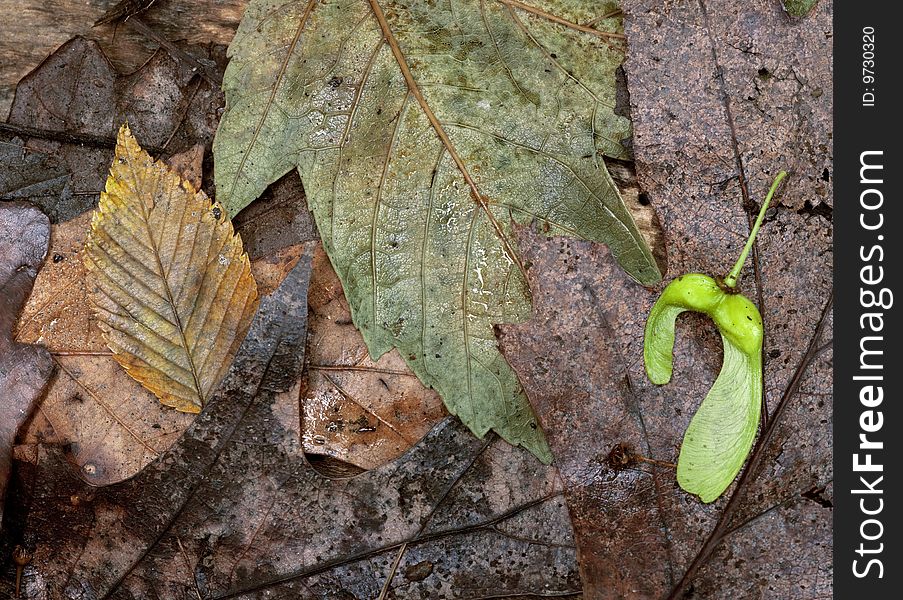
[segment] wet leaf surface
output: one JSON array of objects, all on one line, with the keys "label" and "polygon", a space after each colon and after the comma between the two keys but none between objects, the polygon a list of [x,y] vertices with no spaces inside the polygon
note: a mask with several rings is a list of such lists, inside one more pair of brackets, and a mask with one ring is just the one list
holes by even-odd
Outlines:
[{"label": "wet leaf surface", "polygon": [[[119,125],[126,121],[150,151],[168,157],[201,143],[209,147],[219,118],[218,110],[222,105],[222,93],[164,51],[159,51],[132,73],[118,74],[96,42],[78,37],[65,43],[19,83],[8,121],[13,128],[23,128],[32,135],[21,134],[27,149],[52,158],[57,172],[70,173],[68,192],[74,196],[73,201],[57,202],[58,206],[45,205],[53,222],[66,221],[93,207],[104,184],[115,146],[115,135]],[[211,59],[223,60],[222,50],[214,48],[207,53]]]},{"label": "wet leaf surface", "polygon": [[[517,234],[537,302],[532,323],[502,332],[504,348],[530,395],[558,457],[563,483],[528,457],[494,440],[485,448],[454,421],[444,422],[402,459],[344,480],[306,464],[300,385],[307,378],[288,347],[265,368],[273,347],[258,335],[236,365],[251,379],[232,377],[223,393],[178,442],[130,481],[100,490],[84,484],[84,472],[52,432],[17,447],[0,551],[4,569],[0,597],[11,595],[15,572],[7,557],[17,542],[37,553],[25,573],[26,597],[88,597],[115,588],[109,597],[337,597],[386,598],[547,596],[624,597],[676,598],[825,597],[830,594],[832,504],[830,351],[822,352],[804,369],[798,390],[790,387],[830,293],[831,237],[831,3],[819,2],[807,18],[789,19],[780,5],[742,6],[711,0],[695,4],[626,3],[631,54],[627,63],[640,183],[631,200],[645,208],[658,248],[667,244],[669,277],[692,270],[720,274],[729,267],[748,232],[747,222],[777,168],[789,168],[792,176],[762,228],[756,259],[743,274],[742,291],[761,307],[766,329],[764,373],[769,414],[789,390],[788,399],[740,493],[705,507],[678,489],[672,467],[688,420],[717,374],[722,353],[717,331],[703,319],[687,315],[678,320],[675,378],[666,388],[652,387],[641,370],[643,321],[659,289],[644,290],[626,278],[603,247],[521,231]],[[292,173],[235,218],[249,253],[264,263],[271,291],[294,264],[312,260],[315,235],[297,176]],[[41,155],[12,153],[36,178],[19,181],[55,195],[71,143],[53,144],[31,137],[26,144],[42,149]],[[307,310],[299,307],[270,331],[292,336],[291,348],[303,348],[302,334],[287,332]],[[168,150],[187,148],[206,136],[182,129]],[[179,84],[145,88],[187,97],[180,69],[168,70]],[[317,291],[331,299],[326,287],[311,290],[311,336],[315,336]],[[95,60],[73,51],[64,65],[67,70]],[[63,105],[86,106],[67,84]],[[112,155],[110,130],[104,143],[84,147]],[[161,123],[178,104],[158,104]],[[816,346],[830,340],[830,315]],[[109,105],[93,114],[107,120]],[[45,73],[43,95],[54,80]]]},{"label": "wet leaf surface", "polygon": [[[0,119],[5,119],[18,81],[36,67],[50,54],[74,36],[84,36],[99,43],[119,72],[134,72],[159,49],[159,43],[129,25],[115,24],[92,27],[105,11],[115,5],[115,0],[58,0],[50,4],[41,0],[0,0],[0,14],[16,14],[19,18],[5,20],[0,38],[0,54],[6,58],[0,66]],[[142,14],[141,19],[166,39],[200,45],[213,44],[228,45],[248,0],[183,0],[179,2],[163,1],[155,2],[151,10]],[[205,55],[201,50],[196,56],[203,61]]]},{"label": "wet leaf surface", "polygon": [[[39,445],[35,463],[20,465],[19,518],[14,534],[35,551],[35,569],[25,573],[27,594],[49,597],[180,597],[186,593],[208,597],[306,596],[329,591],[339,597],[375,598],[391,573],[399,595],[434,597],[452,589],[464,597],[555,592],[567,595],[579,593],[579,580],[566,512],[554,470],[540,466],[529,455],[491,439],[480,442],[455,420],[444,421],[408,454],[382,468],[350,478],[329,480],[312,469],[303,458],[296,403],[282,404],[300,372],[305,341],[306,295],[313,245],[308,245],[305,254],[274,295],[264,299],[253,328],[220,391],[176,445],[131,481],[101,489],[90,489],[74,476],[59,449]],[[52,532],[41,526],[50,519],[56,524]]]},{"label": "wet leaf surface", "polygon": [[48,247],[50,231],[48,218],[34,207],[20,202],[0,204],[0,518],[2,518],[7,485],[10,474],[13,444],[17,430],[32,412],[34,402],[39,397],[52,373],[52,363],[46,350],[34,345],[17,343],[11,335],[18,316],[29,294]]},{"label": "wet leaf surface", "polygon": [[301,401],[305,409],[303,440],[305,451],[331,456],[369,470],[395,459],[417,442],[437,423],[448,415],[436,391],[425,388],[394,349],[375,361],[370,359],[363,337],[353,325],[348,304],[342,292],[341,284],[322,248],[317,247],[311,284],[309,334],[306,371],[302,376]]},{"label": "wet leaf surface", "polygon": [[[535,221],[546,231],[607,243],[628,273],[649,285],[660,280],[660,271],[601,157],[626,158],[630,121],[617,113],[617,73],[625,48],[619,16],[610,3],[576,2],[465,2],[454,5],[413,2],[382,6],[378,1],[323,3],[251,1],[228,52],[231,59],[224,78],[227,106],[215,139],[215,175],[220,201],[233,214],[255,200],[270,182],[294,169],[299,171],[328,254],[343,284],[352,314],[375,360],[394,347],[423,383],[437,390],[448,408],[480,438],[490,429],[549,463],[552,458],[518,380],[498,352],[492,325],[525,320],[530,314],[530,295],[516,245],[511,238],[511,223]],[[607,13],[591,27],[578,24]]]},{"label": "wet leaf surface", "polygon": [[27,150],[19,137],[2,135],[0,141],[0,201],[25,200],[40,207],[45,214],[57,216],[57,204],[71,202],[71,191],[70,187],[71,173],[57,160],[51,156]]},{"label": "wet leaf surface", "polygon": [[[504,328],[503,349],[524,382],[558,458],[580,553],[585,593],[588,598],[651,597],[820,597],[831,592],[831,352],[821,354],[805,369],[799,390],[792,394],[756,468],[739,492],[735,483],[726,494],[740,493],[720,541],[688,581],[680,582],[729,503],[727,496],[707,507],[678,489],[671,467],[642,461],[611,462],[610,451],[621,443],[642,457],[673,464],[688,421],[718,373],[722,353],[716,329],[703,318],[687,314],[679,319],[674,377],[667,387],[654,387],[643,373],[642,344],[644,321],[659,290],[644,290],[621,275],[605,249],[563,240],[544,241],[525,231],[522,241],[537,299],[536,317],[530,325]],[[789,22],[778,4],[766,8],[711,1],[683,6],[625,2],[631,50],[627,65],[639,182],[659,216],[668,242],[669,277],[688,272],[726,274],[748,233],[749,223],[775,172],[786,167],[792,175],[759,235],[756,260],[746,269],[741,290],[759,305],[765,325],[765,391],[769,412],[774,410],[802,361],[830,296],[832,260],[830,186],[821,174],[830,163],[830,7],[818,9],[803,25]],[[831,314],[817,344],[830,341]],[[775,558],[787,556],[787,539],[792,546],[794,561]],[[760,70],[780,74],[764,82]]]}]

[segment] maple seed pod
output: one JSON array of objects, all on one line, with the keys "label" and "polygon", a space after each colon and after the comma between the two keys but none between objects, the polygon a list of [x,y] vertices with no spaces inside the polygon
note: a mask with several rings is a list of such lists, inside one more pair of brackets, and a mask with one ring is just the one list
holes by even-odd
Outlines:
[{"label": "maple seed pod", "polygon": [[685,311],[699,312],[711,317],[721,333],[724,351],[724,359],[720,373],[692,419],[684,436],[677,465],[677,480],[682,489],[699,496],[704,503],[712,502],[724,492],[740,471],[752,447],[760,417],[763,384],[762,367],[763,324],[761,316],[753,302],[737,292],[736,287],[740,272],[751,249],[773,194],[787,173],[782,171],[778,174],[763,204],[740,258],[723,281],[704,274],[692,273],[680,276],[666,286],[650,312],[646,325],[644,339],[644,362],[647,375],[653,383],[661,385],[668,383],[672,376],[676,318]]}]

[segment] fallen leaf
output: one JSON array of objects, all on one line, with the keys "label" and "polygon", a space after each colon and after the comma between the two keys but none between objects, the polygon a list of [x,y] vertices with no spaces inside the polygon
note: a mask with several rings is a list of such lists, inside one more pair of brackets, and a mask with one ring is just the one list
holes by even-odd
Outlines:
[{"label": "fallen leaf", "polygon": [[[530,456],[493,439],[480,442],[455,420],[446,420],[400,460],[351,478],[329,479],[304,462],[296,400],[284,398],[299,376],[304,359],[307,283],[314,244],[308,244],[301,260],[272,297],[263,299],[256,321],[218,394],[173,448],[131,480],[95,491],[73,476],[63,456],[56,448],[39,445],[34,469],[23,465],[17,472],[34,476],[16,483],[32,491],[22,514],[19,542],[35,550],[35,558],[22,583],[25,594],[53,598],[89,593],[98,597],[236,597],[244,596],[377,598],[384,587],[388,597],[447,597],[451,589],[467,596],[579,595],[580,584],[567,516],[554,468],[538,466]],[[4,578],[0,590],[7,591],[11,583]]]},{"label": "fallen leaf", "polygon": [[16,319],[30,292],[36,275],[47,252],[50,230],[48,218],[36,208],[25,203],[0,203],[0,520],[2,520],[7,485],[10,474],[13,444],[18,429],[30,415],[35,401],[43,390],[52,372],[52,364],[46,350],[35,345],[15,343],[12,332]]},{"label": "fallen leaf", "polygon": [[[802,24],[788,21],[778,3],[766,7],[709,0],[698,5],[625,2],[631,53],[625,65],[630,86],[639,184],[659,215],[668,243],[670,272],[726,273],[743,245],[761,199],[778,169],[787,168],[792,176],[758,235],[756,256],[744,273],[741,290],[759,306],[765,326],[764,371],[768,418],[777,419],[757,462],[745,466],[746,479],[728,488],[728,496],[708,506],[678,489],[673,466],[688,422],[720,370],[723,354],[717,329],[706,318],[688,314],[679,319],[674,377],[668,386],[654,387],[643,372],[643,326],[659,290],[645,291],[626,278],[605,249],[564,239],[546,241],[526,231],[521,238],[537,300],[535,322],[503,328],[502,347],[521,377],[550,440],[563,479],[579,551],[586,598],[828,597],[832,586],[831,527],[832,516],[831,353],[807,354],[812,342],[817,348],[831,340],[831,316],[822,314],[832,293],[832,231],[829,181],[821,176],[831,160],[830,10],[817,10]],[[681,94],[672,93],[676,74],[680,74]],[[783,412],[775,416],[779,399],[787,397]]]},{"label": "fallen leaf", "polygon": [[0,137],[0,200],[25,200],[39,206],[46,214],[56,217],[55,207],[61,204],[71,202],[70,173],[58,160],[51,156],[27,150],[21,139],[14,137],[7,141]]},{"label": "fallen leaf", "polygon": [[[163,405],[118,365],[103,340],[88,294],[87,275],[81,256],[90,228],[90,212],[52,226],[49,258],[39,273],[31,296],[23,309],[14,336],[21,343],[40,343],[49,350],[57,368],[35,413],[19,436],[23,452],[39,443],[61,445],[84,481],[97,486],[109,485],[133,476],[173,444],[193,420],[193,415],[173,411]],[[252,259],[251,268],[261,297],[275,290],[303,253],[303,243],[316,238],[299,183],[288,181],[274,185],[265,198],[241,214],[241,224],[235,224]],[[201,177],[201,159],[195,147],[168,160],[184,177],[197,182]],[[72,212],[68,202],[78,202],[72,197],[56,204],[64,212]],[[309,416],[304,423],[323,429]],[[324,447],[311,445],[316,452]]]},{"label": "fallen leaf", "polygon": [[[57,200],[55,205],[44,204],[53,223],[66,221],[93,207],[103,187],[113,155],[117,124],[126,121],[149,150],[165,156],[181,153],[199,142],[209,146],[219,118],[218,111],[223,102],[222,93],[163,51],[159,51],[132,73],[120,74],[115,70],[97,43],[78,37],[65,43],[19,83],[7,124],[0,124],[0,129],[14,132],[25,141],[24,147],[36,156],[47,156],[60,176],[70,174],[68,189],[73,198],[67,201]],[[207,51],[211,58],[222,57],[222,50],[213,49]]]},{"label": "fallen leaf", "polygon": [[87,275],[81,256],[90,228],[90,213],[51,227],[49,258],[38,275],[33,292],[22,312],[14,335],[19,342],[39,343],[49,350],[57,369],[33,418],[22,435],[23,444],[54,443],[66,448],[82,477],[92,485],[107,485],[132,476],[172,444],[192,421],[193,416],[168,409],[135,380],[128,376],[113,358],[103,338],[90,302]]},{"label": "fallen leaf", "polygon": [[478,437],[492,429],[549,463],[551,454],[517,377],[499,354],[493,325],[522,320],[530,315],[530,295],[510,223],[534,221],[549,234],[567,234],[608,244],[630,274],[649,285],[662,277],[650,251],[604,165],[601,156],[627,157],[621,142],[630,132],[629,120],[616,114],[616,70],[622,61],[624,44],[617,13],[589,27],[577,24],[610,12],[613,4],[573,3],[468,2],[461,5],[395,5],[385,11],[378,1],[329,3],[251,1],[229,51],[231,59],[223,81],[228,104],[214,142],[217,196],[233,214],[258,197],[267,184],[297,167],[326,248],[345,289],[353,315],[375,360],[394,347],[423,382],[439,392],[450,412],[459,416]]},{"label": "fallen leaf", "polygon": [[[17,14],[19,18],[4,20],[0,37],[0,54],[6,58],[0,65],[0,121],[6,118],[16,85],[28,72],[37,67],[50,54],[74,36],[85,36],[100,46],[118,71],[124,73],[136,71],[159,49],[160,44],[127,26],[113,25],[98,27],[91,26],[111,6],[110,2],[86,2],[82,0],[58,0],[50,7],[42,0],[0,0],[0,14]],[[206,58],[203,46],[211,43],[225,45],[232,39],[247,0],[183,0],[179,2],[156,2],[151,10],[141,15],[142,20],[168,40],[182,40],[195,46],[188,50],[200,59]]]},{"label": "fallen leaf", "polygon": [[91,232],[82,258],[95,286],[93,297],[99,325],[116,361],[165,404],[185,412],[199,412],[225,375],[258,306],[258,295],[247,255],[222,208],[162,163],[154,161],[139,145],[126,125],[120,129],[116,152],[104,193],[92,217]]},{"label": "fallen leaf", "polygon": [[181,179],[189,182],[197,190],[201,190],[203,183],[203,173],[204,145],[199,143],[187,150],[170,157],[166,162],[173,171],[178,174]]},{"label": "fallen leaf", "polygon": [[302,442],[306,452],[331,456],[365,469],[372,469],[398,458],[447,415],[438,393],[425,387],[407,366],[396,350],[388,352],[375,361],[371,360],[361,334],[353,325],[350,311],[339,280],[322,248],[319,244],[314,258],[309,307],[307,362],[300,397],[304,411]]},{"label": "fallen leaf", "polygon": [[[311,280],[308,351],[308,364],[294,388],[287,393],[304,409],[302,441],[304,451],[312,456],[329,456],[364,469],[372,469],[396,458],[409,448],[446,414],[438,394],[424,387],[394,350],[375,361],[370,360],[361,334],[352,324],[349,308],[339,281],[319,244]],[[252,260],[252,272],[262,295],[275,288],[296,259],[304,242],[319,239],[298,174],[291,172],[270,186],[262,197],[237,214],[233,221]]]}]

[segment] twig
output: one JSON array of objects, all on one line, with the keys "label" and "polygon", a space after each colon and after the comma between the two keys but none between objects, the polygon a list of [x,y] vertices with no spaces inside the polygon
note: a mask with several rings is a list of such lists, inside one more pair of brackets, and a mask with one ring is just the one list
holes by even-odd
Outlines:
[{"label": "twig", "polygon": [[[85,145],[102,148],[115,148],[117,140],[113,137],[105,137],[79,133],[42,129],[8,123],[0,123],[0,132],[10,133],[21,136],[30,137],[69,144]],[[147,151],[154,153],[161,153],[164,149],[153,146],[144,146]]]},{"label": "twig", "polygon": [[222,82],[218,74],[210,65],[203,62],[195,57],[179,48],[145,23],[140,18],[133,16],[125,22],[141,34],[155,42],[165,49],[176,59],[187,64],[191,70],[199,75],[218,90]]}]

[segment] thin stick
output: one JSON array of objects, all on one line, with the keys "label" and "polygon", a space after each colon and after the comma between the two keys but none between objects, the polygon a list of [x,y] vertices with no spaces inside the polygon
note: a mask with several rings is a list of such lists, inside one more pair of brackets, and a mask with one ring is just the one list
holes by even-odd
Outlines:
[{"label": "thin stick", "polygon": [[643,462],[653,464],[667,468],[676,469],[677,465],[673,463],[645,457],[638,455],[633,455],[633,459],[639,462]]}]

